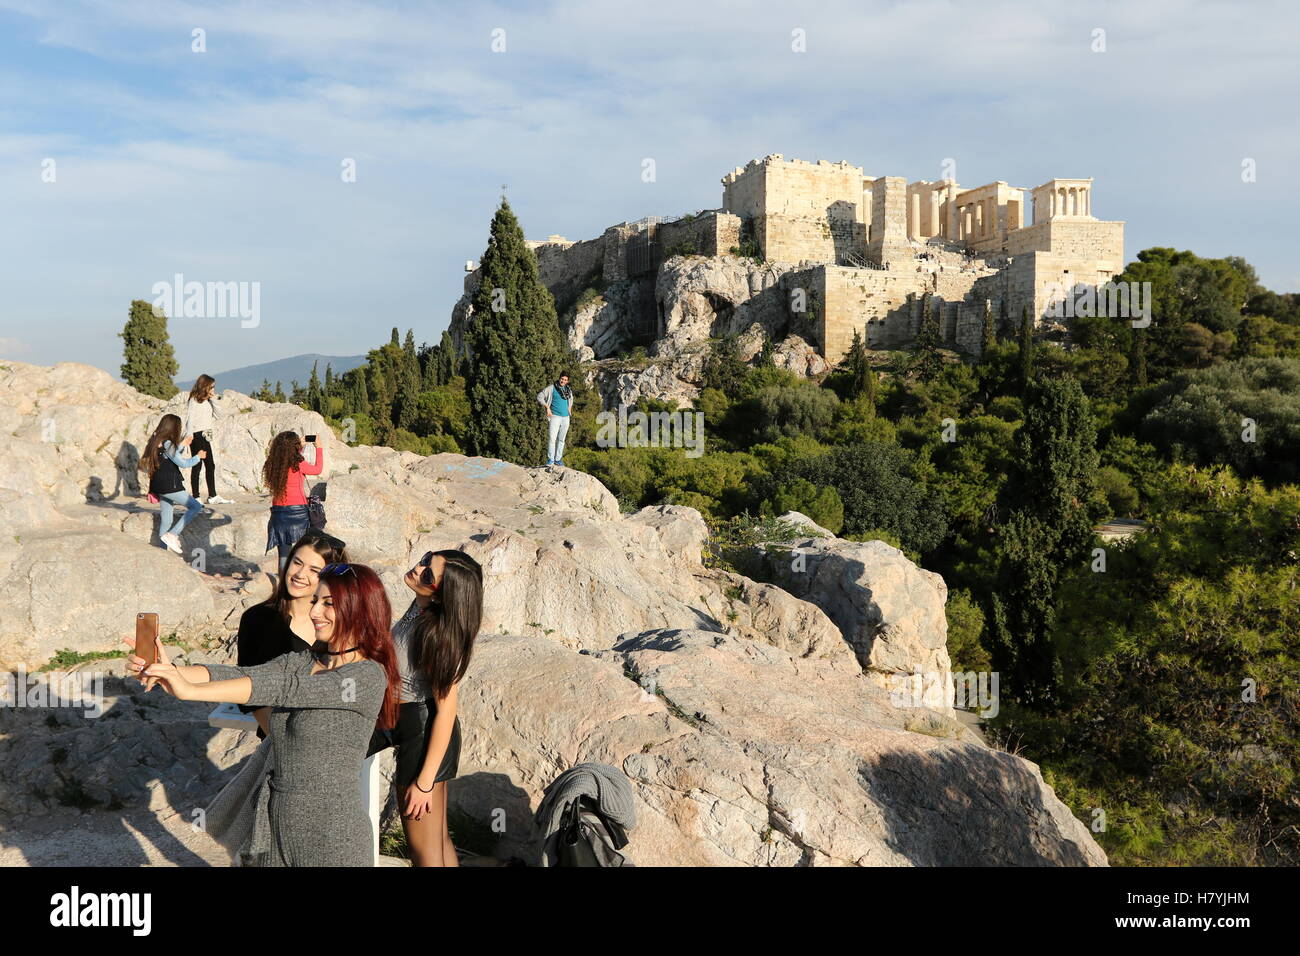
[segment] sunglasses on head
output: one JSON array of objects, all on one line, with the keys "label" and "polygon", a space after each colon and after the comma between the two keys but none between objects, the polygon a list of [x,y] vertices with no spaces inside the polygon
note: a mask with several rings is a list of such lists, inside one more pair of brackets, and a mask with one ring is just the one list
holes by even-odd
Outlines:
[{"label": "sunglasses on head", "polygon": [[345,542],[338,538],[318,530],[311,530],[302,536],[301,541],[316,542],[321,542],[329,546],[334,549],[341,551],[345,549]]},{"label": "sunglasses on head", "polygon": [[352,565],[345,563],[333,563],[324,567],[320,573],[323,575],[328,574],[339,574],[347,572],[353,572]]}]

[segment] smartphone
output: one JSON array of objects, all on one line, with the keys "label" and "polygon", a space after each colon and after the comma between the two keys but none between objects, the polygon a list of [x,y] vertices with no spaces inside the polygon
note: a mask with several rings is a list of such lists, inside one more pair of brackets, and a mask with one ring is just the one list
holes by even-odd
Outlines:
[{"label": "smartphone", "polygon": [[145,660],[145,667],[156,663],[158,659],[158,614],[151,612],[141,612],[137,614],[135,642],[135,655]]},{"label": "smartphone", "polygon": [[305,443],[315,443],[317,435],[313,434],[309,434],[305,436]]}]

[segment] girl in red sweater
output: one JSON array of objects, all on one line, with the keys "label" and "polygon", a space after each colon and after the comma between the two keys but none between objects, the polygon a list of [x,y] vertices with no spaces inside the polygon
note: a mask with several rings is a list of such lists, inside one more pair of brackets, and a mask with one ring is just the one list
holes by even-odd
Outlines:
[{"label": "girl in red sweater", "polygon": [[302,453],[306,443],[296,432],[287,431],[276,435],[271,444],[262,472],[264,484],[272,496],[266,551],[277,546],[281,571],[290,552],[298,541],[310,528],[310,520],[307,496],[304,490],[304,476],[320,475],[324,467],[324,449],[319,437],[316,443],[315,464],[305,462]]}]

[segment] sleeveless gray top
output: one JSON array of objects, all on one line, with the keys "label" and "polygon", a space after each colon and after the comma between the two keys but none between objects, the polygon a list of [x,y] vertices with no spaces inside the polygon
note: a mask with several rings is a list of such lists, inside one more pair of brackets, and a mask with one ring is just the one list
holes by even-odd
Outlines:
[{"label": "sleeveless gray top", "polygon": [[397,661],[401,683],[399,699],[401,703],[417,702],[431,699],[433,695],[426,678],[418,667],[418,649],[415,644],[414,625],[422,611],[414,598],[407,611],[392,627],[392,636],[397,653]]}]

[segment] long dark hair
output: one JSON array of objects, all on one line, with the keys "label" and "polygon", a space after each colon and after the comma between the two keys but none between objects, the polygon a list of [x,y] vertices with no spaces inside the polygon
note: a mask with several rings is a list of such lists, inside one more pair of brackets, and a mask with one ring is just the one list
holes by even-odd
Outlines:
[{"label": "long dark hair", "polygon": [[174,448],[179,445],[182,422],[178,415],[168,413],[163,416],[147,443],[138,465],[140,470],[152,477],[159,464],[159,451],[165,441],[170,441]]},{"label": "long dark hair", "polygon": [[364,657],[381,665],[387,676],[387,685],[377,724],[386,730],[395,726],[398,714],[400,678],[395,647],[390,633],[391,606],[380,578],[371,568],[360,564],[330,565],[319,575],[319,581],[328,587],[338,630],[348,643],[353,643]]},{"label": "long dark hair", "polygon": [[290,471],[297,465],[305,460],[301,454],[298,433],[291,431],[278,433],[272,440],[267,457],[262,469],[262,478],[269,493],[274,497],[283,493],[286,487]]},{"label": "long dark hair", "polygon": [[315,531],[309,530],[293,546],[287,556],[275,588],[270,596],[262,604],[274,607],[286,623],[290,623],[290,603],[292,599],[288,593],[287,580],[293,559],[300,549],[309,548],[322,558],[326,565],[337,563],[345,563],[349,561],[345,547],[337,546],[331,542],[338,539],[329,539]]},{"label": "long dark hair", "polygon": [[412,634],[417,651],[418,668],[425,675],[436,700],[445,697],[466,673],[482,618],[483,578],[480,563],[461,550],[442,550],[433,553],[446,560],[436,597],[416,620]]},{"label": "long dark hair", "polygon": [[214,391],[215,380],[212,376],[205,374],[200,374],[196,380],[189,395],[189,398],[200,402],[207,401],[212,395]]}]

